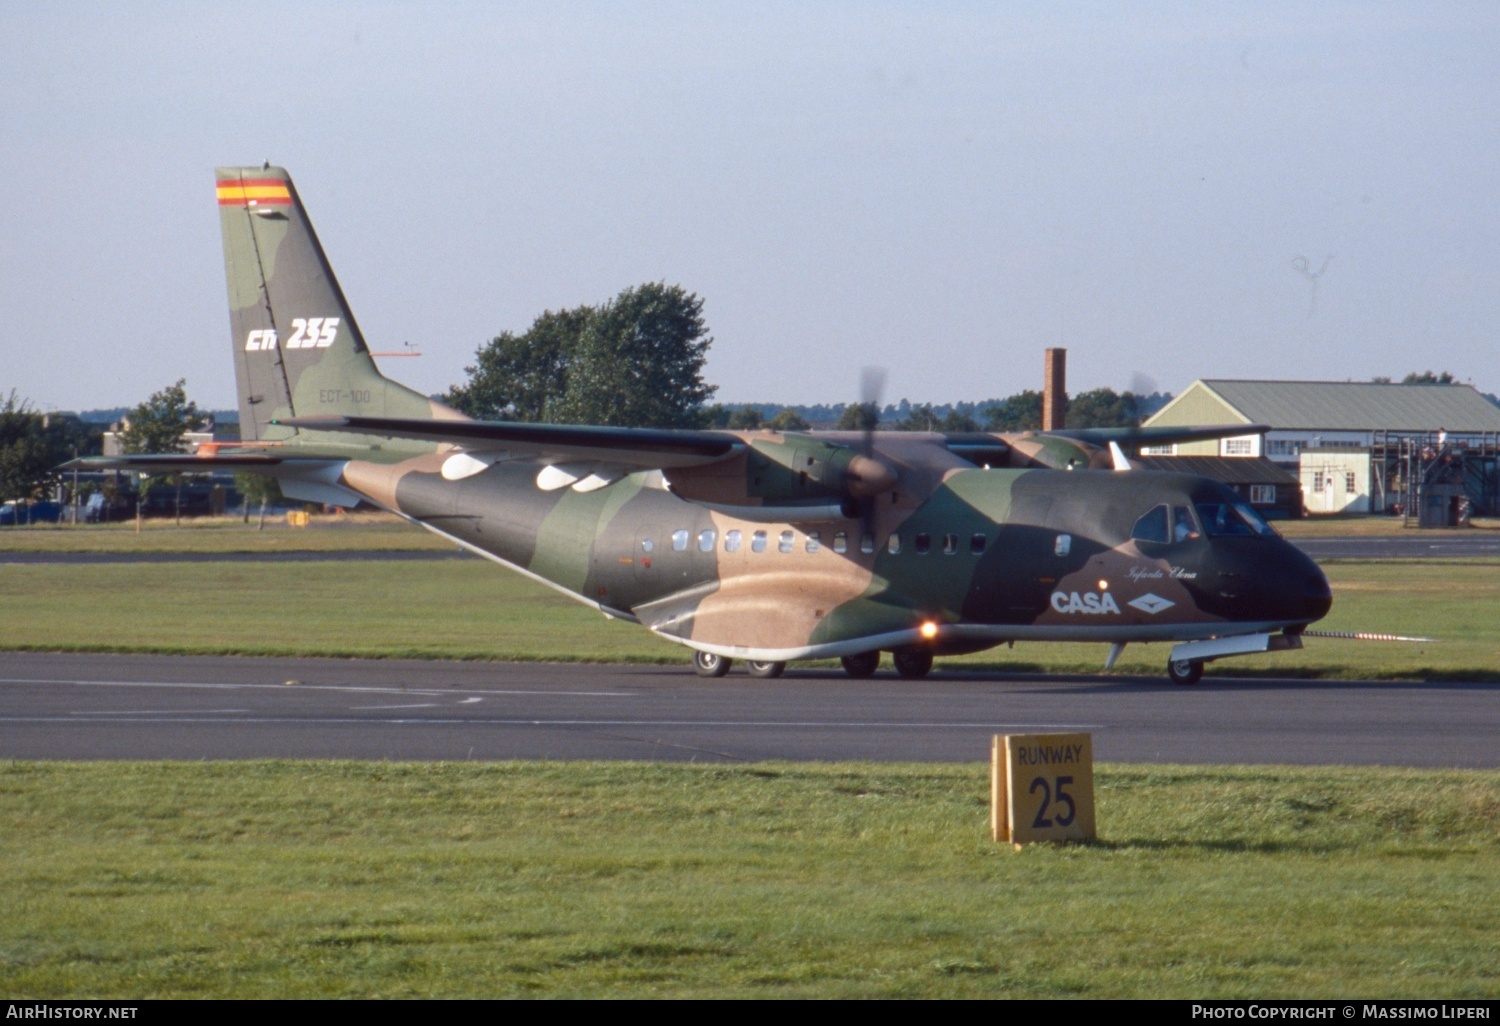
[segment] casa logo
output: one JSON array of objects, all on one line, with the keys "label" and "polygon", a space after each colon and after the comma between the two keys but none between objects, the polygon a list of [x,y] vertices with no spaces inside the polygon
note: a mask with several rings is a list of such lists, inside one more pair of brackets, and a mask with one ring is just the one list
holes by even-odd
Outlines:
[{"label": "casa logo", "polygon": [[1131,600],[1127,604],[1148,614],[1154,615],[1177,604],[1172,601],[1149,592]]},{"label": "casa logo", "polygon": [[1092,592],[1070,592],[1058,591],[1051,594],[1051,605],[1057,613],[1068,614],[1100,615],[1109,614],[1119,614],[1120,610],[1112,595],[1107,592],[1100,593]]}]

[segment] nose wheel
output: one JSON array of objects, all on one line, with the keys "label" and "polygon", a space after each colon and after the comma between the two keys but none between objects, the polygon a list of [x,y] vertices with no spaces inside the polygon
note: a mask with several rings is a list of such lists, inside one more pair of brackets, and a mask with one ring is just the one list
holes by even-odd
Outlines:
[{"label": "nose wheel", "polygon": [[746,662],[746,670],[748,675],[753,678],[766,679],[780,678],[786,667],[786,662],[752,661]]},{"label": "nose wheel", "polygon": [[1174,684],[1183,685],[1191,685],[1196,684],[1201,680],[1204,670],[1204,663],[1200,660],[1177,660],[1168,662],[1167,667],[1169,677]]}]

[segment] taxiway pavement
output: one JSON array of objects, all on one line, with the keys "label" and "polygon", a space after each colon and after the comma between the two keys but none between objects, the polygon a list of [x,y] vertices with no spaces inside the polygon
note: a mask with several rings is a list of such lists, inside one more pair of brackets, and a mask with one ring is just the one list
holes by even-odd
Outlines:
[{"label": "taxiway pavement", "polygon": [[28,759],[171,759],[334,758],[405,760],[542,759],[983,761],[993,733],[1091,732],[1099,760],[1131,762],[1345,764],[1475,768],[1500,766],[1500,686],[1477,683],[1400,683],[1214,678],[1194,687],[1172,687],[1165,679],[939,672],[922,681],[904,681],[889,673],[858,682],[836,671],[793,670],[779,680],[754,680],[740,673],[705,681],[683,667],[0,653],[0,757]]}]

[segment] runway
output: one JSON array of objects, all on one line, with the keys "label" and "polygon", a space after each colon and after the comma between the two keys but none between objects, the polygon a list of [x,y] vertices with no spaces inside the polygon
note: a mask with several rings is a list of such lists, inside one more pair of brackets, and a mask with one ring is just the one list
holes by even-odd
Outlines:
[{"label": "runway", "polygon": [[1173,687],[1162,679],[941,672],[915,683],[888,675],[856,682],[835,671],[790,671],[780,680],[758,681],[737,673],[716,681],[697,678],[685,667],[472,663],[381,660],[275,659],[0,653],[0,757],[27,759],[166,759],[337,758],[403,760],[534,759],[721,761],[793,760],[984,761],[993,733],[1091,732],[1097,759],[1122,762],[1336,764],[1487,768],[1500,767],[1500,688],[1486,684],[1345,682],[1212,678],[1195,687]]}]

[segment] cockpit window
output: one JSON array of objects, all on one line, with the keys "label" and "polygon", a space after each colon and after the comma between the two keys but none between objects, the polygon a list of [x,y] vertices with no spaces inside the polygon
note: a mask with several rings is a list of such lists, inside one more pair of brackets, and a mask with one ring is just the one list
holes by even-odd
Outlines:
[{"label": "cockpit window", "polygon": [[1172,537],[1175,542],[1189,541],[1201,537],[1201,533],[1188,506],[1176,506],[1173,510],[1173,522]]},{"label": "cockpit window", "polygon": [[1165,543],[1169,540],[1168,517],[1168,506],[1158,505],[1150,510],[1137,521],[1131,535],[1134,540],[1144,542]]},{"label": "cockpit window", "polygon": [[1235,503],[1235,509],[1251,526],[1256,533],[1261,536],[1275,536],[1279,537],[1279,533],[1256,511],[1248,505],[1241,503]]},{"label": "cockpit window", "polygon": [[1197,510],[1210,536],[1272,536],[1276,534],[1265,521],[1249,507],[1239,503],[1197,503]]}]

